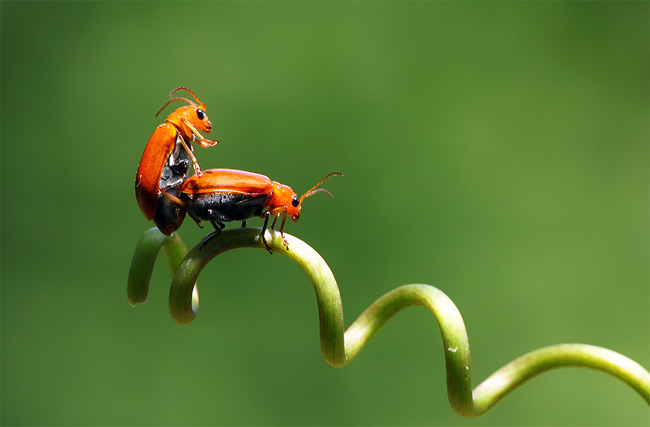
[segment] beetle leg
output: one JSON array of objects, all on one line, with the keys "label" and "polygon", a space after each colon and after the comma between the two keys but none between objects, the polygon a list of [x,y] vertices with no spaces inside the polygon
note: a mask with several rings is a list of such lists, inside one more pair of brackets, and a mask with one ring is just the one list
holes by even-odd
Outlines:
[{"label": "beetle leg", "polygon": [[186,203],[184,201],[177,197],[165,191],[161,191],[163,196],[167,197],[170,200],[178,204],[182,207],[184,208],[186,205]]},{"label": "beetle leg", "polygon": [[203,229],[204,228],[202,224],[201,225],[201,220],[196,217],[191,211],[192,210],[187,210],[187,214],[194,220],[199,227],[199,228]]},{"label": "beetle leg", "polygon": [[265,220],[262,229],[261,234],[261,238],[267,250],[270,254],[272,254],[272,250],[265,237],[265,233],[267,229],[268,221],[270,215],[269,211],[266,212],[261,215],[263,215]]},{"label": "beetle leg", "polygon": [[210,221],[214,228],[216,233],[219,234],[220,234],[223,229],[225,228],[225,224],[224,224],[221,222],[213,220],[210,220]]},{"label": "beetle leg", "polygon": [[283,232],[287,215],[287,210],[285,209],[283,213],[283,217],[280,228],[280,233],[283,239],[283,243],[285,246],[287,250],[289,250],[289,246],[284,235],[284,232]]},{"label": "beetle leg", "polygon": [[194,135],[197,141],[205,148],[212,146],[215,146],[219,142],[218,140],[212,141],[209,140],[203,137],[200,133],[187,119],[183,118],[182,120],[184,124],[188,126],[188,127]]},{"label": "beetle leg", "polygon": [[276,215],[273,222],[272,222],[271,226],[271,230],[274,230],[278,217],[277,215]]},{"label": "beetle leg", "polygon": [[198,162],[197,158],[194,156],[193,152],[187,144],[185,140],[182,136],[177,133],[177,137],[180,141],[191,160],[195,171],[195,174],[200,176],[202,173],[200,168]]},{"label": "beetle leg", "polygon": [[215,237],[219,235],[225,227],[225,226],[226,225],[221,222],[213,220],[210,220],[211,223],[215,230],[215,231],[207,235],[201,242],[199,249],[200,250],[210,241]]}]

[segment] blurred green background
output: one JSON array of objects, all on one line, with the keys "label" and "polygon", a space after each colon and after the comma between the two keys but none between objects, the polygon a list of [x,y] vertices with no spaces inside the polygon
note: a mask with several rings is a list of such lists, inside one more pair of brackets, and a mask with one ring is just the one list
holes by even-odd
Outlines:
[{"label": "blurred green background", "polygon": [[[333,369],[320,357],[317,312],[312,289],[302,271],[285,258],[253,250],[233,251],[215,259],[200,276],[201,308],[196,322],[185,327],[173,323],[166,308],[170,277],[162,258],[154,270],[149,303],[132,309],[126,301],[126,279],[133,250],[142,233],[151,226],[138,210],[133,191],[135,172],[147,139],[163,118],[154,116],[175,86],[187,85],[204,101],[220,146],[196,151],[203,168],[226,167],[260,172],[303,192],[331,170],[346,174],[325,185],[336,196],[309,198],[300,221],[286,228],[321,252],[338,278],[348,324],[379,295],[405,283],[430,283],[444,290],[458,306],[468,327],[476,383],[522,353],[554,343],[583,342],[608,347],[650,367],[648,140],[648,2],[1,2],[2,316],[1,422],[10,425],[646,425],[649,407],[631,389],[606,375],[582,369],[557,370],[530,381],[478,420],[461,419],[448,406],[440,333],[432,316],[421,307],[398,314],[347,369]],[[179,232],[190,247],[205,233],[188,220]]]}]

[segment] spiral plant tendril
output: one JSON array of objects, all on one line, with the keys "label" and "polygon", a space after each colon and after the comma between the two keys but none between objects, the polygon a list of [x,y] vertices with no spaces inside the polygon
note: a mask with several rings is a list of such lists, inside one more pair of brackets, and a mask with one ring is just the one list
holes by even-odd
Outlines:
[{"label": "spiral plant tendril", "polygon": [[[650,405],[650,373],[640,365],[627,357],[608,349],[585,344],[562,344],[542,348],[523,355],[498,370],[472,390],[469,344],[464,322],[456,306],[443,292],[430,285],[414,284],[400,286],[379,298],[359,316],[345,332],[341,297],[334,276],[326,263],[318,253],[308,245],[295,237],[285,234],[290,250],[286,249],[280,233],[267,231],[266,238],[273,251],[285,255],[297,263],[307,274],[315,290],[320,322],[321,351],[327,363],[335,367],[344,367],[353,360],[372,336],[395,314],[408,306],[417,305],[425,306],[433,313],[441,330],[446,364],[448,396],[452,407],[460,416],[473,417],[483,414],[508,393],[535,375],[557,367],[580,366],[605,372],[628,384]],[[145,302],[152,270],[158,251],[162,247],[174,275],[170,293],[170,310],[174,321],[186,325],[195,318],[198,307],[198,294],[195,286],[198,275],[212,258],[229,250],[245,247],[266,249],[260,238],[260,228],[246,228],[226,230],[203,246],[199,244],[187,253],[182,240],[177,236],[167,237],[154,228],[145,233],[136,248],[129,276],[128,287],[129,302],[133,305]]]}]

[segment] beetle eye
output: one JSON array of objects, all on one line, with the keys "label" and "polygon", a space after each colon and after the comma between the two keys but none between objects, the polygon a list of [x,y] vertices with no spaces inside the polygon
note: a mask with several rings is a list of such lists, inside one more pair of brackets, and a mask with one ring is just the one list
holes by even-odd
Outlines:
[{"label": "beetle eye", "polygon": [[205,114],[201,109],[197,109],[196,114],[197,112],[197,116],[199,120],[203,120],[204,116],[205,118]]},{"label": "beetle eye", "polygon": [[299,199],[295,196],[293,196],[292,201],[292,206],[297,208],[300,203]]}]

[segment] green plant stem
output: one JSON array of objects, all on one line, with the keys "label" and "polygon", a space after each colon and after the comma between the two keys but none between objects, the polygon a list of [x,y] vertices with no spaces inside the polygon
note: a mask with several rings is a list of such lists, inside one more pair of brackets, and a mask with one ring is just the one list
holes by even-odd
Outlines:
[{"label": "green plant stem", "polygon": [[[425,306],[431,311],[438,322],[441,331],[446,362],[448,396],[453,409],[462,416],[472,417],[481,415],[512,390],[539,373],[559,367],[582,366],[606,372],[628,384],[650,404],[650,373],[640,365],[625,356],[607,349],[584,344],[564,344],[547,347],[528,353],[509,363],[490,376],[472,391],[469,343],[464,323],[458,309],[444,293],[432,286],[420,284],[403,285],[378,298],[344,333],[343,310],[338,286],[330,269],[321,256],[303,241],[285,234],[289,247],[287,251],[279,232],[267,232],[266,238],[274,252],[287,256],[301,266],[308,276],[315,290],[319,313],[322,355],[334,367],[344,367],[355,358],[368,341],[394,314],[411,305]],[[182,324],[190,323],[195,317],[198,301],[193,303],[196,279],[207,263],[219,253],[242,247],[265,248],[259,237],[260,229],[256,228],[226,230],[204,246],[198,245],[189,252],[175,271],[170,293],[170,312],[175,321]],[[139,245],[133,263],[138,256]],[[147,233],[156,234],[151,229]]]},{"label": "green plant stem", "polygon": [[529,379],[541,373],[555,368],[576,366],[589,368],[602,371],[611,375],[626,383],[636,391],[650,404],[650,373],[640,365],[627,357],[608,349],[586,344],[560,344],[542,348],[528,353],[509,363],[491,375],[474,389],[475,413],[480,414],[486,411],[512,390]]}]

